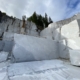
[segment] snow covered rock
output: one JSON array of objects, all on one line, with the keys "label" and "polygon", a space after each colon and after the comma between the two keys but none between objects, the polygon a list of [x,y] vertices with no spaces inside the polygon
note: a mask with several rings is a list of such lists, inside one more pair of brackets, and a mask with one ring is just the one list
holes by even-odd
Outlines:
[{"label": "snow covered rock", "polygon": [[8,57],[9,52],[8,54],[8,52],[2,52],[4,51],[0,52],[0,62],[6,61]]},{"label": "snow covered rock", "polygon": [[69,50],[70,54],[70,60],[72,65],[80,66],[80,50]]},{"label": "snow covered rock", "polygon": [[14,38],[15,44],[12,51],[15,61],[28,61],[41,60],[52,59],[59,58],[58,49],[57,51],[58,47],[57,49],[58,45],[57,47],[58,43],[57,42],[52,40],[41,38],[40,38],[29,36],[17,34],[14,34]]}]

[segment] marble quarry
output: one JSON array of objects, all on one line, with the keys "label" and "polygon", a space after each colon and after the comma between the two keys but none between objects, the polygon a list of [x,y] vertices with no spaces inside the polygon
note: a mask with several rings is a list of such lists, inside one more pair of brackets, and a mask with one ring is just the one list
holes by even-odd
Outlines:
[{"label": "marble quarry", "polygon": [[8,18],[7,20],[0,23],[0,80],[80,80],[80,67],[76,67],[79,66],[80,66],[80,14],[77,14],[72,17],[67,19],[55,22],[48,25],[48,27],[41,31],[37,30],[37,26],[35,23],[27,21],[25,16],[22,17],[22,20],[18,19],[17,18],[13,19]]}]

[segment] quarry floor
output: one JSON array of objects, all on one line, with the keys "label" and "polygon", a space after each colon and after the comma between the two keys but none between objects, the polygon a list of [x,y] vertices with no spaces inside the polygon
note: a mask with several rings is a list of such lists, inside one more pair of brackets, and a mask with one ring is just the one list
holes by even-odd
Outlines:
[{"label": "quarry floor", "polygon": [[80,67],[75,66],[71,65],[69,60],[60,59],[57,59],[53,60],[47,60],[41,61],[25,62],[15,63],[11,63],[11,61],[7,61],[0,63],[0,80],[80,80]]}]

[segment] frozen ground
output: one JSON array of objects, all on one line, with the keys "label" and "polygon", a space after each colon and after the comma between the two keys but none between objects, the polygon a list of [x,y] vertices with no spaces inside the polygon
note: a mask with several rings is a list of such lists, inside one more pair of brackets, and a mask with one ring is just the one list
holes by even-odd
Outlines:
[{"label": "frozen ground", "polygon": [[80,80],[80,67],[72,66],[69,61],[65,60],[45,60],[43,61],[36,61],[30,62],[14,63],[10,63],[10,61],[0,63],[0,80]]}]

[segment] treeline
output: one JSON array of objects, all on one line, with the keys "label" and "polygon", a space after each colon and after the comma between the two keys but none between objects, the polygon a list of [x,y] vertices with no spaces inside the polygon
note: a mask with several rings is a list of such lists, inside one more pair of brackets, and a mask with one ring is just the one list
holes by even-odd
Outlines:
[{"label": "treeline", "polygon": [[37,27],[39,30],[43,30],[44,28],[48,27],[49,24],[53,22],[51,18],[49,16],[49,19],[47,15],[46,12],[44,17],[40,15],[39,15],[35,12],[31,15],[33,16],[31,16],[26,20],[34,22],[37,26]]},{"label": "treeline", "polygon": [[13,16],[8,16],[5,12],[1,12],[0,10],[0,22],[5,21],[8,19],[13,19]]}]

